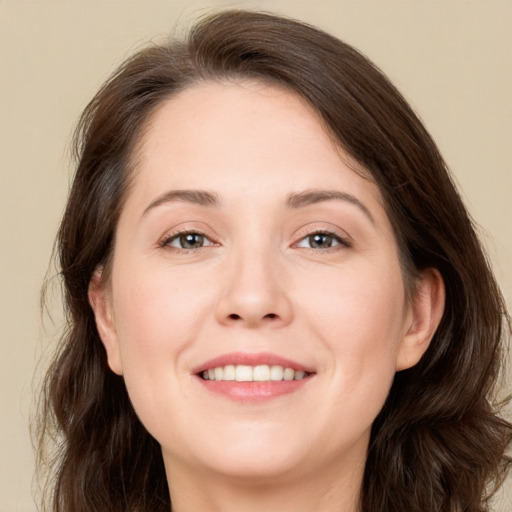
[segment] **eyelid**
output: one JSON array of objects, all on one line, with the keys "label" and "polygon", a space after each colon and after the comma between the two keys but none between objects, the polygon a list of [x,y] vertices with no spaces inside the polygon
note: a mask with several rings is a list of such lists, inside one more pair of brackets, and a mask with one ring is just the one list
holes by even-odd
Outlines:
[{"label": "eyelid", "polygon": [[[178,251],[196,251],[200,249],[221,245],[217,241],[215,235],[209,233],[210,230],[198,228],[189,225],[186,227],[176,227],[173,229],[168,231],[161,237],[157,243],[157,248],[166,248]],[[187,234],[197,234],[202,236],[211,243],[207,245],[196,249],[188,249],[176,247],[169,245],[171,241]]]},{"label": "eyelid", "polygon": [[[160,248],[170,248],[177,251],[195,251],[209,247],[222,245],[217,241],[218,237],[211,233],[209,229],[195,227],[188,224],[181,227],[178,226],[166,232],[158,241],[156,245]],[[334,227],[318,226],[307,226],[301,234],[295,237],[295,241],[290,245],[293,247],[298,247],[298,244],[308,237],[318,234],[324,234],[330,236],[335,239],[342,248],[352,247],[353,243],[352,239],[346,232]],[[170,246],[169,243],[179,237],[188,234],[197,234],[204,237],[210,242],[208,245],[193,249],[188,249]],[[327,251],[330,249],[336,250],[337,246],[325,249],[321,249],[309,248],[314,251]]]},{"label": "eyelid", "polygon": [[[167,239],[165,243],[166,246],[171,247],[182,250],[187,250],[198,249],[214,245],[214,241],[211,241],[209,237],[199,232],[192,231],[190,232],[185,232],[179,233]],[[203,240],[208,242],[207,244],[199,247],[195,247],[190,249],[185,248],[174,245],[174,242],[179,241],[182,237],[186,237],[188,235],[196,235],[200,236]]]},{"label": "eyelid", "polygon": [[[334,238],[339,244],[343,248],[349,248],[353,246],[353,241],[351,237],[345,232],[340,230],[333,227],[317,227],[311,227],[307,228],[303,235],[302,233],[291,246],[298,247],[298,243],[302,242],[305,239],[316,234],[323,234],[328,235]],[[310,248],[311,250],[318,251],[327,251],[331,249],[335,251],[337,246],[326,249],[320,249]]]}]

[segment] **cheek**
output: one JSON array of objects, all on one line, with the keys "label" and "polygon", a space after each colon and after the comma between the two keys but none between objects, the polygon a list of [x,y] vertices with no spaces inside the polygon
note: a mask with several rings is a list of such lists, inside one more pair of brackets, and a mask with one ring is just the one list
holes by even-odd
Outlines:
[{"label": "cheek", "polygon": [[397,352],[404,333],[405,325],[405,297],[400,270],[392,265],[384,272],[374,265],[345,272],[332,273],[327,289],[321,290],[316,287],[310,287],[302,306],[309,314],[310,324],[322,341],[326,350],[330,352],[335,363],[332,376],[335,392],[340,389],[350,392],[363,403],[374,400],[377,413],[385,399],[395,373]]},{"label": "cheek", "polygon": [[112,278],[115,324],[120,348],[124,379],[129,395],[137,414],[149,431],[154,435],[161,430],[174,432],[175,425],[173,409],[169,404],[180,404],[189,391],[184,388],[182,356],[200,335],[201,318],[205,316],[211,301],[198,287],[200,283],[199,277],[178,278],[179,273],[172,271],[163,272],[152,266],[137,264],[137,272],[129,272],[130,266],[119,266]]},{"label": "cheek", "polygon": [[123,372],[128,385],[132,382],[134,390],[139,388],[135,383],[143,384],[142,390],[151,382],[162,381],[167,384],[175,378],[181,361],[180,356],[197,338],[201,325],[200,320],[208,306],[204,289],[198,276],[188,275],[180,269],[167,268],[163,269],[157,264],[138,261],[119,264],[112,278],[114,302],[114,316],[123,367]]},{"label": "cheek", "polygon": [[[399,266],[392,260],[381,265],[365,265],[361,264],[335,270],[327,269],[325,277],[312,275],[309,283],[305,281],[302,293],[304,308],[314,312],[314,317],[319,319],[318,325],[324,325],[327,331],[345,333],[349,337],[343,341],[350,344],[350,340],[360,339],[363,333],[381,333],[377,336],[369,336],[364,342],[377,348],[381,342],[394,340],[402,334],[405,309],[405,293]],[[325,282],[324,286],[318,285]]]}]

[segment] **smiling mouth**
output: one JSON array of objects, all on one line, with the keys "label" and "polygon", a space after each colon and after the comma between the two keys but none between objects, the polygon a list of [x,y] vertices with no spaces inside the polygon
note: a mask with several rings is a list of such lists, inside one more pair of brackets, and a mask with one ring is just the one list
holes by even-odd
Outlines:
[{"label": "smiling mouth", "polygon": [[254,382],[271,382],[286,381],[303,380],[311,374],[302,370],[297,370],[279,365],[265,365],[267,364],[253,366],[240,364],[236,365],[229,364],[224,366],[219,366],[202,371],[197,375],[204,380],[219,381]]},{"label": "smiling mouth", "polygon": [[194,368],[191,372],[196,378],[209,392],[226,397],[237,402],[252,404],[269,400],[285,395],[292,394],[300,390],[310,382],[316,374],[315,369],[272,353],[255,353],[231,352],[210,360]]}]

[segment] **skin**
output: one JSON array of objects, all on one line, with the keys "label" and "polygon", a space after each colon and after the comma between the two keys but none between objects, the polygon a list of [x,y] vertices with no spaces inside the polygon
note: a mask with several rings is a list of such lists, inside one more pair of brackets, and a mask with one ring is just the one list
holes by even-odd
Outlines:
[{"label": "skin", "polygon": [[[396,371],[413,366],[423,355],[442,315],[444,292],[441,278],[434,269],[420,274],[412,300],[407,300],[393,231],[376,186],[351,170],[311,109],[298,96],[277,87],[251,83],[205,83],[185,90],[159,107],[147,127],[134,168],[133,183],[118,225],[111,276],[105,286],[99,268],[91,282],[89,296],[112,371],[124,375],[130,397],[142,422],[161,445],[175,511],[179,511],[356,511],[372,422],[382,407]],[[297,391],[262,401],[234,400],[207,390],[192,370],[212,358],[231,352],[255,353],[268,352],[305,364],[314,373]],[[293,207],[288,204],[290,195],[320,189],[342,193],[342,199],[330,199]],[[175,190],[201,190],[215,195],[220,205],[202,205],[185,198],[165,200],[162,195]],[[204,234],[204,245],[184,251],[176,234],[184,231]],[[332,247],[313,248],[310,236],[314,232],[331,233]]]}]

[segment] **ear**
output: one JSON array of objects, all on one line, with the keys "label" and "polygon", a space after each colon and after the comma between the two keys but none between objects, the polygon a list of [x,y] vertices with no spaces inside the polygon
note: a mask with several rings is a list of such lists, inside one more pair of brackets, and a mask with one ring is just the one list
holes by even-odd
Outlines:
[{"label": "ear", "polygon": [[122,376],[122,366],[118,341],[113,314],[111,297],[102,278],[102,268],[95,271],[89,283],[88,292],[88,299],[94,314],[98,332],[106,351],[109,366],[114,373]]},{"label": "ear", "polygon": [[406,328],[407,330],[400,345],[397,357],[397,371],[407,369],[417,364],[429,346],[431,340],[443,316],[445,301],[445,289],[442,277],[438,270],[433,268],[429,268],[422,271],[419,279],[416,284],[411,303]]}]

